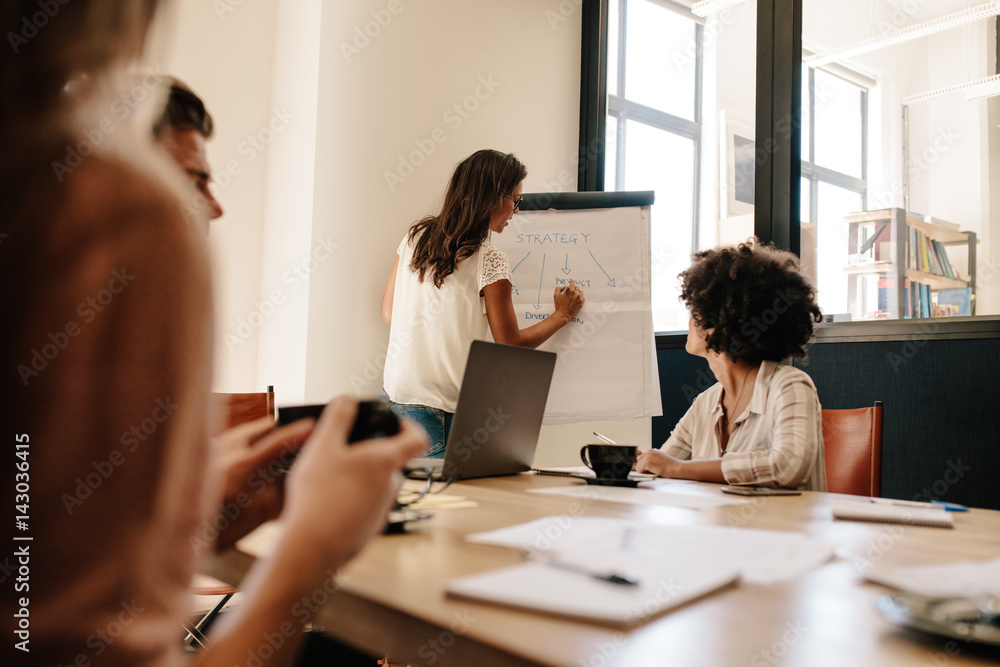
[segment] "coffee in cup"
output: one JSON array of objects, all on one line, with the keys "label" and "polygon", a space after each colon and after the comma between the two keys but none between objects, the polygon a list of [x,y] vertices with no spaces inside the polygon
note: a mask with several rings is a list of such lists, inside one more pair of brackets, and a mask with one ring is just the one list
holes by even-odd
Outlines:
[{"label": "coffee in cup", "polygon": [[580,455],[584,464],[594,472],[598,480],[612,482],[626,480],[633,468],[637,458],[637,446],[626,444],[588,444],[581,448]]}]

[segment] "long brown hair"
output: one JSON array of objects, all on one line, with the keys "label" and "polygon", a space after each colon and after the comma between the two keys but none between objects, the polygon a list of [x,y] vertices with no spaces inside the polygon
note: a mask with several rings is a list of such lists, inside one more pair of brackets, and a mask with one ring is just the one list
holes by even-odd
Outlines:
[{"label": "long brown hair", "polygon": [[[76,76],[78,89],[89,88],[96,90],[107,83],[108,76],[140,54],[158,5],[158,0],[81,0],[40,3],[36,0],[5,0],[0,6],[0,33],[6,36],[15,55],[6,54],[0,66],[0,139],[7,155],[36,152],[39,139],[50,140],[57,134],[60,143],[65,145],[63,134],[77,130],[66,122],[85,96],[78,91],[68,100],[67,85]],[[0,175],[21,170],[16,160],[11,160],[12,168],[0,167]]]},{"label": "long brown hair", "polygon": [[476,152],[458,164],[449,182],[441,212],[436,216],[427,216],[413,225],[409,233],[410,243],[417,239],[409,269],[418,273],[421,282],[429,271],[434,286],[439,288],[445,279],[455,271],[458,263],[471,256],[488,236],[491,216],[500,198],[511,194],[527,174],[527,168],[512,154],[505,154],[495,150],[485,149]]}]

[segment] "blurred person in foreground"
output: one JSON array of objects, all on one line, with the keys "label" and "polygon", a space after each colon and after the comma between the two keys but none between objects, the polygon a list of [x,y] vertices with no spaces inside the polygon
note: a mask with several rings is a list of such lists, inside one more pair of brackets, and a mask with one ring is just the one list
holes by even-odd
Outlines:
[{"label": "blurred person in foreground", "polygon": [[[0,331],[2,366],[0,424],[13,440],[2,484],[7,526],[15,526],[15,494],[25,489],[20,563],[30,562],[30,576],[18,592],[3,595],[0,605],[10,631],[3,650],[3,664],[169,665],[181,661],[181,641],[196,558],[192,540],[233,478],[214,471],[234,465],[215,462],[209,451],[206,408],[211,366],[210,280],[202,230],[186,223],[180,210],[185,186],[175,167],[150,146],[151,111],[138,108],[122,119],[109,112],[129,78],[125,72],[141,54],[158,3],[153,0],[82,0],[58,5],[41,27],[29,32],[23,24],[40,11],[37,1],[17,0],[0,5],[0,30],[19,36],[14,53],[0,60],[0,138],[8,153],[0,168],[0,287],[7,323]],[[264,433],[250,448],[302,449],[287,480],[280,510],[286,532],[270,557],[257,561],[242,583],[244,604],[221,620],[193,664],[232,665],[252,660],[287,665],[298,647],[302,620],[295,603],[319,589],[381,527],[394,500],[403,463],[425,449],[425,436],[410,423],[395,437],[348,448],[346,437],[356,409],[352,398],[335,399],[318,422],[304,421]],[[276,632],[284,639],[278,647],[265,641]]]},{"label": "blurred person in foreground", "polygon": [[693,265],[681,274],[682,284],[681,298],[691,310],[686,352],[706,359],[718,382],[698,396],[662,447],[641,453],[635,470],[655,473],[659,476],[740,485],[772,486],[826,491],[826,483],[820,407],[817,391],[809,375],[783,361],[806,356],[805,346],[813,336],[813,323],[822,321],[813,287],[800,271],[797,256],[753,240],[747,243],[695,253]]}]

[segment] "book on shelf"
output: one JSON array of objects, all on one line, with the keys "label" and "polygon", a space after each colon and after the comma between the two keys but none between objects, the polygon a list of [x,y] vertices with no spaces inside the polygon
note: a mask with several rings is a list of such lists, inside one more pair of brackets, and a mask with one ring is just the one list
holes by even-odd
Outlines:
[{"label": "book on shelf", "polygon": [[913,317],[913,305],[910,300],[910,294],[913,290],[913,288],[910,284],[910,278],[903,278],[903,297],[905,300],[904,313],[903,317]]},{"label": "book on shelf", "polygon": [[[874,314],[875,318],[890,317],[896,308],[896,278],[892,276],[880,276],[877,285],[877,309]],[[914,289],[909,278],[904,278],[904,291],[903,318],[911,318],[914,304],[916,298],[912,293]]]},{"label": "book on shelf", "polygon": [[882,313],[886,313],[890,309],[890,305],[893,301],[891,292],[894,288],[895,279],[885,276],[878,277],[877,296],[877,309],[876,316]]},{"label": "book on shelf", "polygon": [[972,297],[971,288],[959,288],[943,289],[938,291],[938,305],[948,307],[949,311],[954,308],[954,312],[946,316],[971,316],[972,312]]},{"label": "book on shelf", "polygon": [[[950,317],[971,314],[971,303],[973,299],[970,288],[960,288],[937,290],[937,301],[933,301],[931,285],[925,283],[911,282],[907,278],[904,289],[905,303],[904,318],[918,317],[926,318]],[[880,312],[884,297],[887,312],[891,307],[891,298],[889,294],[894,292],[894,279],[887,277],[885,287],[881,278],[879,284],[879,298]],[[888,290],[883,298],[882,290]]]},{"label": "book on shelf", "polygon": [[938,240],[930,238],[920,230],[909,226],[908,233],[907,264],[908,268],[926,273],[943,276],[954,279],[960,279],[950,262],[945,244]]}]

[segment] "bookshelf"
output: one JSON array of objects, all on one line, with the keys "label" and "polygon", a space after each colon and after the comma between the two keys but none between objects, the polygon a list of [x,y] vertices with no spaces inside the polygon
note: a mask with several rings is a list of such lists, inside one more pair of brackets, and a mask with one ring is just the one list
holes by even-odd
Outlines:
[{"label": "bookshelf", "polygon": [[848,282],[848,308],[854,319],[895,319],[949,316],[959,314],[974,314],[976,286],[976,233],[959,230],[957,225],[933,219],[929,221],[898,208],[892,208],[845,215],[848,231],[848,261],[844,269]]}]

